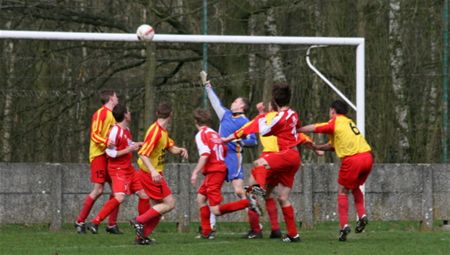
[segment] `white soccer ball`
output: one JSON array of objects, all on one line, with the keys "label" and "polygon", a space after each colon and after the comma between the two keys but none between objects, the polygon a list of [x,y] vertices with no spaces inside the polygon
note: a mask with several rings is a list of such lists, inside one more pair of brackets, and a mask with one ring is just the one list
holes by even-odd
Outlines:
[{"label": "white soccer ball", "polygon": [[144,25],[139,26],[136,32],[138,39],[141,40],[151,41],[153,39],[155,32],[152,26],[151,26],[147,24],[142,24]]}]

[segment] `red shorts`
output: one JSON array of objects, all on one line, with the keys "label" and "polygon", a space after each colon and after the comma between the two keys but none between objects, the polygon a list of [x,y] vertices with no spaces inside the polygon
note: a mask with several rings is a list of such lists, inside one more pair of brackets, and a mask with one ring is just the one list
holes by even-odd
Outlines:
[{"label": "red shorts", "polygon": [[108,172],[112,181],[112,187],[113,193],[123,193],[127,195],[130,195],[138,191],[143,189],[143,186],[141,185],[140,178],[135,170],[131,165],[130,169],[114,169],[108,168]]},{"label": "red shorts", "polygon": [[364,152],[366,153],[361,153],[353,155],[354,156],[344,157],[342,160],[339,172],[338,183],[348,189],[354,189],[364,184],[367,178],[371,171],[373,163],[373,157],[371,152]]},{"label": "red shorts", "polygon": [[172,193],[163,176],[162,177],[160,183],[157,183],[153,182],[152,178],[150,173],[146,172],[141,169],[138,173],[139,179],[144,190],[149,197],[154,200],[159,201],[163,200],[163,199],[172,194]]},{"label": "red shorts", "polygon": [[293,187],[295,176],[300,167],[301,161],[299,151],[294,149],[290,149],[279,152],[265,153],[261,154],[261,158],[265,159],[270,167],[270,169],[267,169],[266,181],[267,185],[273,187],[279,184],[291,188]]},{"label": "red shorts", "polygon": [[92,160],[90,164],[91,170],[91,182],[94,183],[103,184],[106,182],[110,182],[111,180],[109,175],[107,171],[107,158],[105,154],[103,154],[96,157]]},{"label": "red shorts", "polygon": [[198,189],[198,193],[207,197],[208,203],[210,206],[214,206],[218,205],[222,202],[223,198],[222,196],[221,189],[227,175],[227,173],[225,172],[214,172],[206,174],[202,184]]}]

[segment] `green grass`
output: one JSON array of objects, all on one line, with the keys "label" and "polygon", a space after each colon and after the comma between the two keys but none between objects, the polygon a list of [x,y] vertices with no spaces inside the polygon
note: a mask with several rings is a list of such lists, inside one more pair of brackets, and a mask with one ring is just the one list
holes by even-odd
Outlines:
[{"label": "green grass", "polygon": [[265,230],[265,238],[258,240],[246,240],[240,237],[247,229],[247,225],[243,223],[220,223],[217,238],[213,240],[207,240],[195,239],[197,225],[192,225],[190,233],[177,233],[175,223],[162,223],[157,229],[153,236],[158,242],[153,246],[137,246],[133,244],[133,230],[127,225],[121,225],[122,230],[127,232],[119,237],[105,233],[103,225],[99,235],[88,234],[80,235],[76,233],[71,225],[65,225],[61,231],[57,232],[48,231],[48,226],[40,225],[0,225],[0,254],[93,254],[98,255],[105,254],[109,255],[120,254],[165,254],[202,255],[233,254],[237,255],[248,254],[254,255],[299,254],[355,254],[359,255],[370,254],[450,254],[450,233],[442,231],[437,226],[435,231],[429,232],[419,232],[417,222],[370,222],[365,233],[357,234],[351,233],[347,242],[337,242],[337,223],[333,222],[317,224],[313,230],[302,230],[302,243],[283,243],[278,240],[268,239],[269,232]]}]

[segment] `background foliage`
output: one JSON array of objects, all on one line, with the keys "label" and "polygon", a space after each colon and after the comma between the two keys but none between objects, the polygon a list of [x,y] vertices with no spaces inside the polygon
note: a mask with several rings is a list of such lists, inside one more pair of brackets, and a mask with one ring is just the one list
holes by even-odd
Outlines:
[{"label": "background foliage", "polygon": [[[119,92],[121,101],[127,103],[133,111],[133,134],[139,141],[154,118],[154,105],[161,100],[171,101],[175,107],[175,115],[171,130],[173,138],[179,145],[188,147],[195,161],[194,129],[191,113],[193,109],[202,105],[203,92],[199,82],[198,74],[202,67],[202,44],[49,41],[31,40],[2,40],[0,50],[0,109],[1,123],[0,158],[6,162],[87,162],[90,116],[100,105],[97,93],[101,88],[113,88]],[[440,162],[441,155],[442,75],[442,1],[387,0],[383,1],[361,0],[326,1],[298,0],[226,1],[208,0],[208,33],[223,35],[335,36],[344,37],[366,37],[366,135],[375,152],[377,162]],[[140,24],[147,23],[152,25],[159,34],[201,34],[202,0],[121,1],[91,0],[58,0],[36,1],[2,0],[0,4],[0,30],[26,30],[133,33]],[[256,103],[269,97],[272,82],[286,81],[294,87],[293,108],[297,109],[304,124],[328,120],[328,104],[338,97],[308,69],[305,60],[306,46],[271,46],[209,44],[208,72],[225,105],[229,105],[236,96],[247,96],[253,105],[249,117],[256,115],[254,107]],[[352,47],[328,47],[314,50],[312,57],[314,64],[355,102],[355,53]],[[319,159],[305,151],[303,160],[313,162],[330,162],[336,160],[332,155]],[[249,150],[249,160],[257,155],[257,150]],[[317,140],[325,141],[326,137],[315,136]]]}]

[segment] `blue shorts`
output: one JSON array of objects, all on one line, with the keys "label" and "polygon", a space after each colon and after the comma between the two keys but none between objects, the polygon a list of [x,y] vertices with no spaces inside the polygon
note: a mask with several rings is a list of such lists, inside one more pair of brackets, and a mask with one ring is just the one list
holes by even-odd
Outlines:
[{"label": "blue shorts", "polygon": [[242,165],[242,153],[230,152],[226,155],[225,159],[225,163],[227,167],[227,172],[226,181],[229,182],[238,179],[244,180],[244,169]]}]

